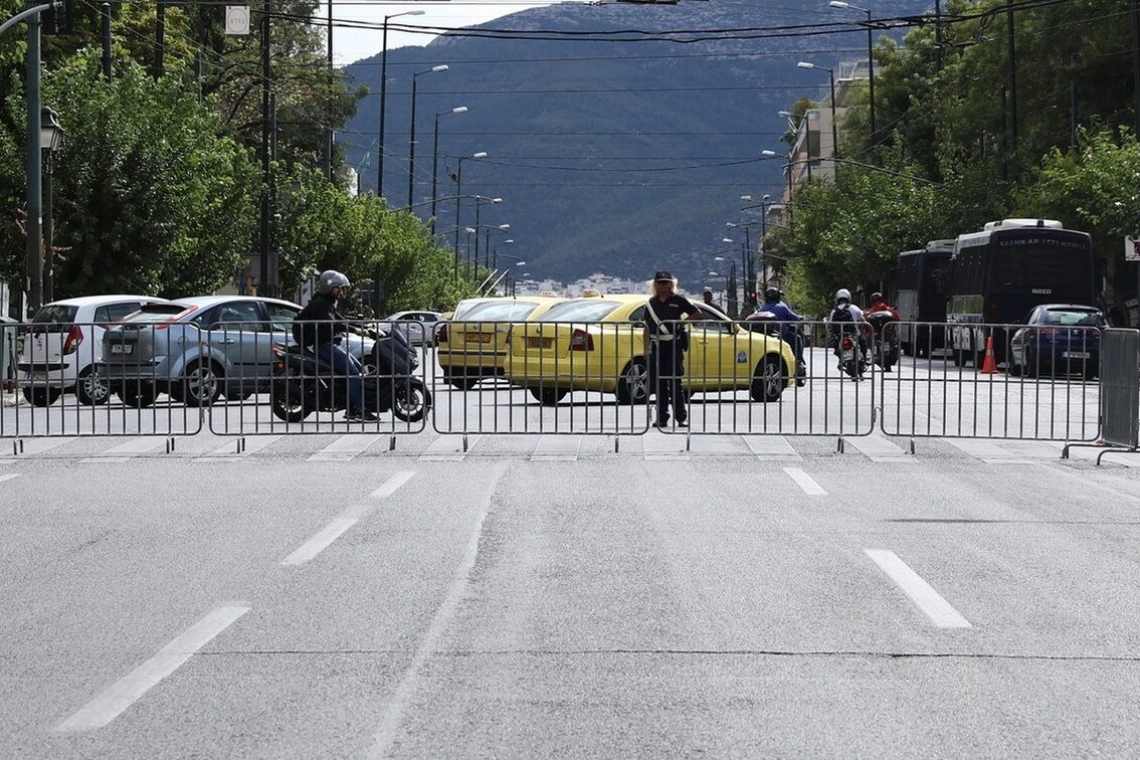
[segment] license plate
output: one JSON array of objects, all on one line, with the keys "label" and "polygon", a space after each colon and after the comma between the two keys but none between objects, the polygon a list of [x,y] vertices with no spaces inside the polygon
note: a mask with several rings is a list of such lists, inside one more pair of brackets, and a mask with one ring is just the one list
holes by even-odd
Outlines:
[{"label": "license plate", "polygon": [[533,337],[527,337],[527,345],[530,348],[545,349],[551,349],[553,345],[553,338]]},{"label": "license plate", "polygon": [[131,354],[133,350],[133,345],[129,344],[112,344],[110,347],[111,354],[118,354],[122,355]]},{"label": "license plate", "polygon": [[854,351],[851,349],[846,349],[841,351],[841,360],[846,361],[853,360],[854,356]]},{"label": "license plate", "polygon": [[492,340],[492,334],[488,333],[475,332],[473,333],[469,332],[465,334],[465,339],[467,342],[486,343],[490,343]]},{"label": "license plate", "polygon": [[1062,358],[1079,359],[1086,359],[1090,358],[1089,352],[1078,352],[1071,351],[1067,352],[1062,352]]}]

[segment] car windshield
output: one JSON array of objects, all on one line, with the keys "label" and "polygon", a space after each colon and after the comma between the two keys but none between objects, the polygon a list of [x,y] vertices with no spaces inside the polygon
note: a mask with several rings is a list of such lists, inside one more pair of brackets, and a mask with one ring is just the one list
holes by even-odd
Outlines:
[{"label": "car windshield", "polygon": [[532,302],[510,301],[484,303],[472,308],[463,315],[464,321],[484,321],[491,322],[524,320],[540,305]]},{"label": "car windshield", "polygon": [[1088,310],[1049,310],[1046,315],[1046,324],[1061,326],[1104,326],[1103,318],[1099,312]]},{"label": "car windshield", "polygon": [[77,313],[79,307],[59,304],[49,304],[40,308],[34,316],[32,322],[37,325],[45,325],[48,331],[68,332]]},{"label": "car windshield", "polygon": [[553,307],[536,321],[559,322],[594,322],[599,321],[622,305],[621,302],[602,300],[592,298],[588,300],[566,302]]},{"label": "car windshield", "polygon": [[120,324],[127,323],[141,323],[141,324],[166,322],[196,307],[190,307],[178,304],[149,304],[144,306],[139,310],[121,320]]}]

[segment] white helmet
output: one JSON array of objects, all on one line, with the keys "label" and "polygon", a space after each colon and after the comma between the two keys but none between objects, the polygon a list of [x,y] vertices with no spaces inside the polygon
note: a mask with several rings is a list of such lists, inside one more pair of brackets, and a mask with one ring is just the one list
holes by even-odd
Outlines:
[{"label": "white helmet", "polygon": [[835,297],[835,301],[845,300],[849,302],[851,301],[851,294],[847,289],[841,288],[836,292]]},{"label": "white helmet", "polygon": [[320,293],[328,294],[333,287],[350,288],[350,282],[346,276],[334,270],[326,270],[320,274],[317,290]]}]

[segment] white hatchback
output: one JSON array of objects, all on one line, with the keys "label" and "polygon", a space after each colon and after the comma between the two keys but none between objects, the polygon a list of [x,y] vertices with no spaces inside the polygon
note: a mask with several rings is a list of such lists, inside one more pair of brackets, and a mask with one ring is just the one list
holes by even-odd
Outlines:
[{"label": "white hatchback", "polygon": [[109,396],[109,385],[93,370],[101,361],[103,334],[107,327],[146,304],[165,301],[154,297],[130,295],[101,295],[60,300],[42,306],[23,329],[22,349],[17,364],[21,377],[22,393],[28,402],[37,406],[49,406],[65,392],[74,391],[81,403],[93,405],[105,403]]}]

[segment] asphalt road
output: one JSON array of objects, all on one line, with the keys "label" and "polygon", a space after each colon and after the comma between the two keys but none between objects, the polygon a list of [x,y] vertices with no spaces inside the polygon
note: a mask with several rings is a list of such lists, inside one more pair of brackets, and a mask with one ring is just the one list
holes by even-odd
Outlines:
[{"label": "asphalt road", "polygon": [[1140,731],[1138,464],[1126,455],[1112,455],[1098,468],[1089,449],[1062,461],[1057,442],[922,438],[911,455],[908,440],[881,436],[846,438],[783,436],[521,436],[424,434],[398,438],[341,434],[250,437],[245,447],[205,430],[166,452],[162,438],[44,438],[27,440],[22,454],[0,451],[0,694],[0,757],[281,757],[976,756],[1133,756]]}]

